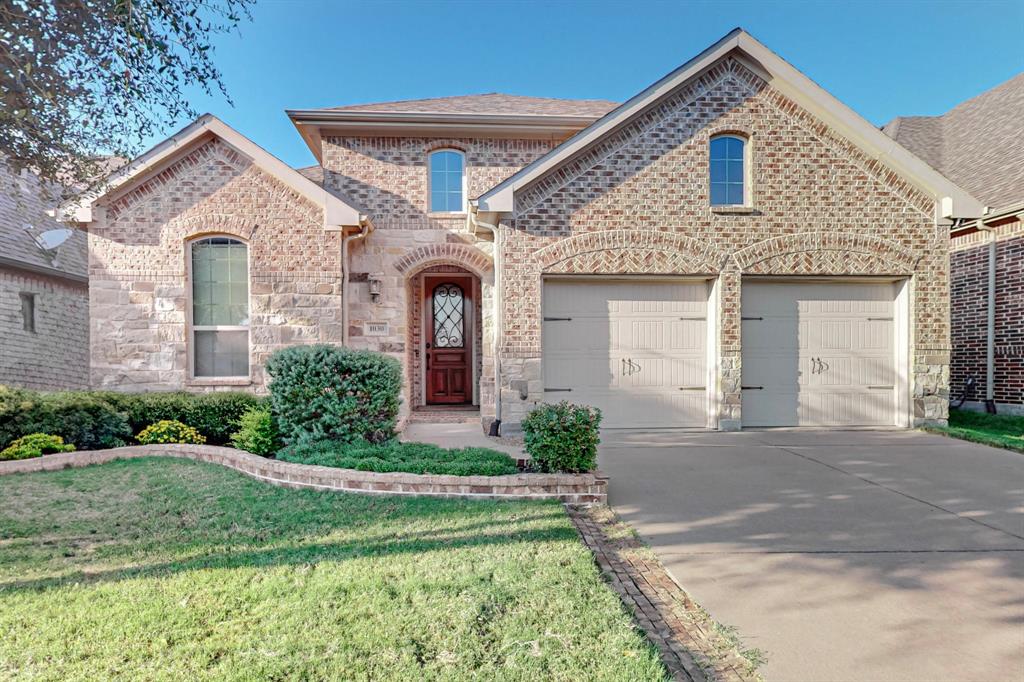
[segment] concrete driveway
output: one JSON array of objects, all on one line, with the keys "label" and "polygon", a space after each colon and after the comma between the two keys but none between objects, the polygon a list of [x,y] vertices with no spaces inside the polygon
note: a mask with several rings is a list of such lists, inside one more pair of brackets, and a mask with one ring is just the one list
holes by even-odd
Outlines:
[{"label": "concrete driveway", "polygon": [[747,646],[765,650],[769,662],[761,669],[768,682],[797,681],[967,680],[985,682],[1024,680],[1024,455],[921,433],[901,431],[792,431],[719,433],[605,431],[599,466],[611,475],[610,503],[652,546],[681,584],[720,622],[737,627]]}]

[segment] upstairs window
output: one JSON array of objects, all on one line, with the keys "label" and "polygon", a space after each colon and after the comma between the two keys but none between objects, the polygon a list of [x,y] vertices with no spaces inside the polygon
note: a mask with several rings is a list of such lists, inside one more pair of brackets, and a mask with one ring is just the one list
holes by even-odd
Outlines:
[{"label": "upstairs window", "polygon": [[731,135],[724,135],[713,138],[710,142],[710,200],[712,206],[741,206],[746,204],[745,171],[746,139]]},{"label": "upstairs window", "polygon": [[23,322],[23,330],[32,333],[36,333],[35,306],[36,295],[32,293],[23,292],[19,294]]},{"label": "upstairs window", "polygon": [[191,242],[192,308],[192,341],[193,375],[198,378],[222,377],[249,378],[249,302],[247,245],[243,242],[227,237],[208,237]]},{"label": "upstairs window", "polygon": [[433,152],[429,155],[429,176],[430,212],[440,212],[459,213],[465,211],[464,197],[465,189],[465,158],[462,152],[447,149]]}]

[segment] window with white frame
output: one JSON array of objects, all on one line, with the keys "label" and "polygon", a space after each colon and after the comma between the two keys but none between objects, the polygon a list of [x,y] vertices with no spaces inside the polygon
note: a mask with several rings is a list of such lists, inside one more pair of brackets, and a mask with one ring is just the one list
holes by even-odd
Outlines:
[{"label": "window with white frame", "polygon": [[747,204],[746,167],[747,140],[736,135],[720,135],[711,139],[709,152],[710,164],[710,202],[712,206],[742,206]]},{"label": "window with white frame", "polygon": [[465,158],[462,152],[449,149],[443,149],[432,152],[428,158],[429,172],[430,212],[451,212],[456,213],[465,211]]},{"label": "window with white frame", "polygon": [[229,237],[204,237],[190,242],[192,291],[192,344],[193,376],[198,378],[249,377],[249,297],[247,244]]}]

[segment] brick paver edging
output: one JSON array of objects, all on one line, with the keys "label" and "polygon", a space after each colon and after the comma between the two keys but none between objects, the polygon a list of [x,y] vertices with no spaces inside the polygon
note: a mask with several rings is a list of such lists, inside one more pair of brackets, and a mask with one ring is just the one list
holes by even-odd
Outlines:
[{"label": "brick paver edging", "polygon": [[662,659],[674,679],[686,682],[744,682],[761,680],[756,672],[750,672],[748,662],[740,656],[734,644],[716,630],[714,622],[702,608],[696,604],[667,571],[651,550],[638,539],[630,527],[621,522],[609,508],[596,506],[587,509],[569,508],[569,514],[584,542],[593,553],[596,561],[606,579],[631,611],[648,638],[658,649]]},{"label": "brick paver edging", "polygon": [[218,464],[272,484],[288,487],[373,494],[415,495],[445,497],[519,499],[556,499],[568,504],[583,505],[607,502],[607,478],[599,472],[583,474],[545,474],[529,473],[495,476],[460,476],[401,473],[378,473],[286,462],[263,458],[232,448],[202,445],[167,444],[123,447],[114,449],[54,454],[32,459],[0,462],[0,475],[54,470],[92,465],[122,459],[152,456],[177,457]]}]

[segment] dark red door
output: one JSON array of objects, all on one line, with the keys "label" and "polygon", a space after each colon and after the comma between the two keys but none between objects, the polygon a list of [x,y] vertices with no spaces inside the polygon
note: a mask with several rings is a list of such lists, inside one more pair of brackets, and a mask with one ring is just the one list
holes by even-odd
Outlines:
[{"label": "dark red door", "polygon": [[426,305],[428,318],[426,348],[426,403],[431,404],[451,404],[468,403],[472,401],[470,332],[466,314],[468,303],[469,280],[452,278],[439,281],[427,290]]}]

